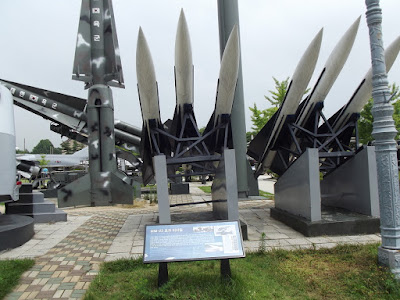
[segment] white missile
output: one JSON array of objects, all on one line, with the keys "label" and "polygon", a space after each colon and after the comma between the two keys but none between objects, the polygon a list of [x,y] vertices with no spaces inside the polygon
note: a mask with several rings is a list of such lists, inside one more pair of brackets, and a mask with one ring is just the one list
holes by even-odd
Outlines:
[{"label": "white missile", "polygon": [[[269,167],[277,151],[271,151],[281,131],[287,117],[287,116],[295,114],[299,104],[306,90],[315,69],[316,63],[318,59],[323,33],[323,29],[321,29],[311,42],[301,58],[297,66],[290,82],[289,87],[284,100],[277,113],[277,117],[272,120],[274,123],[269,132],[260,136],[263,140],[258,141],[257,137],[253,140],[255,144],[264,143],[266,138],[267,142],[261,161],[268,167]],[[251,143],[248,149],[252,148]]]},{"label": "white missile", "polygon": [[[176,105],[172,122],[169,130],[171,135],[178,137],[190,137],[197,136],[197,124],[195,123],[195,119],[193,111],[193,90],[194,80],[191,44],[187,23],[183,10],[181,10],[177,28],[175,47],[175,78],[176,100]],[[186,114],[191,114],[194,121],[194,123],[190,122],[185,122],[184,119]],[[175,141],[172,141],[172,145],[175,145]],[[182,126],[186,126],[183,129]]]},{"label": "white missile", "polygon": [[352,24],[338,43],[330,55],[322,72],[309,98],[305,100],[306,102],[296,120],[296,124],[304,127],[308,121],[311,113],[316,103],[324,101],[326,97],[343,67],[349,55],[355,40],[361,17],[358,17],[356,21]]},{"label": "white missile", "polygon": [[153,62],[149,48],[145,37],[141,28],[139,28],[139,32],[138,36],[136,58],[136,70],[138,83],[138,87],[139,97],[141,108],[143,120],[147,128],[149,128],[148,120],[154,119],[160,124],[160,116],[157,84]]},{"label": "white missile", "polygon": [[[363,108],[368,101],[371,97],[372,91],[372,69],[371,67],[347,104],[342,108],[340,113],[333,122],[333,129],[338,130],[345,125],[352,114],[356,113],[360,113]],[[386,48],[385,52],[386,72],[389,72],[397,57],[400,50],[400,35]]]},{"label": "white missile", "polygon": [[180,106],[180,109],[182,109],[183,104],[193,104],[193,86],[194,82],[191,43],[187,23],[183,10],[182,8],[179,19],[176,36],[175,49],[175,73],[176,95],[177,106]]},{"label": "white missile", "polygon": [[214,118],[214,127],[217,125],[218,119],[220,115],[225,114],[231,114],[235,91],[237,81],[238,77],[240,53],[239,40],[239,34],[238,27],[239,26],[235,25],[232,30],[227,42],[221,61],[221,65],[217,90],[217,94],[215,107]]},{"label": "white missile", "polygon": [[138,90],[143,122],[140,150],[143,161],[142,172],[143,181],[145,185],[154,177],[154,170],[152,164],[152,158],[158,150],[166,155],[169,155],[170,149],[168,141],[162,134],[156,140],[157,146],[151,136],[151,129],[156,128],[162,128],[160,116],[158,91],[156,78],[152,59],[148,45],[142,30],[140,27],[138,37],[136,59],[136,68],[138,84]]},{"label": "white missile", "polygon": [[16,158],[15,150],[16,148],[15,135],[14,116],[13,101],[11,93],[6,87],[0,84],[0,144],[1,142],[0,152],[0,202],[6,202],[12,200],[18,200],[19,198],[18,190],[16,184],[16,171],[15,156]]}]

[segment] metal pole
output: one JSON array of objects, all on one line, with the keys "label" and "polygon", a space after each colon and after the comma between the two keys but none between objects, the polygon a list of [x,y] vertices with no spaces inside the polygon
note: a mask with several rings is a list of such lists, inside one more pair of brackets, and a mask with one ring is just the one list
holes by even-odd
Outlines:
[{"label": "metal pole", "polygon": [[[239,197],[247,197],[248,191],[248,185],[247,162],[246,153],[247,149],[246,140],[246,132],[244,104],[243,85],[241,61],[240,60],[238,78],[233,105],[231,117],[232,134],[236,157],[237,175],[237,184]],[[239,25],[238,0],[218,0],[218,15],[219,27],[220,49],[220,54],[222,58],[226,43],[235,24]]]},{"label": "metal pole", "polygon": [[381,25],[382,21],[382,11],[379,5],[379,0],[366,0],[367,11],[366,14],[370,37],[371,58],[373,75],[372,80],[372,85],[373,89],[372,94],[374,101],[372,111],[373,118],[374,118],[372,135],[375,140],[376,155],[377,163],[381,230],[382,244],[378,252],[378,259],[380,263],[390,267],[391,271],[400,279],[400,254],[395,250],[400,250],[400,208],[399,183],[397,153],[396,143],[394,139],[397,132],[394,125],[393,114],[394,108],[389,102],[390,96],[386,71]]}]

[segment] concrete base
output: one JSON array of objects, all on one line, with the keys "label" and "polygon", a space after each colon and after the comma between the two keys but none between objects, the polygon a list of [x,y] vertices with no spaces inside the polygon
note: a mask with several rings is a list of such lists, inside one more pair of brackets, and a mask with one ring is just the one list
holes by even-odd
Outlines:
[{"label": "concrete base", "polygon": [[238,193],[236,171],[235,149],[226,149],[223,153],[223,157],[220,161],[215,176],[212,186],[212,200],[216,202],[212,202],[213,211],[215,219],[224,220],[239,220],[238,203]]},{"label": "concrete base", "polygon": [[319,162],[318,149],[308,148],[290,167],[284,174],[280,176],[274,186],[275,192],[275,208],[285,211],[291,214],[304,218],[312,222],[316,222],[321,220],[321,205],[319,171]]},{"label": "concrete base", "polygon": [[321,201],[323,205],[342,208],[351,211],[375,217],[379,217],[379,202],[377,176],[377,168],[376,164],[375,147],[368,146],[363,149],[353,157],[324,177],[320,184],[321,188]]},{"label": "concrete base", "polygon": [[276,208],[271,208],[270,213],[271,217],[287,225],[308,237],[327,235],[346,235],[369,234],[380,233],[380,223],[379,218],[364,215],[348,211],[344,209],[323,207],[321,220],[313,222],[303,217],[298,216]]},{"label": "concrete base", "polygon": [[185,194],[189,194],[189,183],[170,183],[170,186],[169,191],[170,195]]},{"label": "concrete base", "polygon": [[8,203],[6,205],[6,211],[8,215],[18,215],[32,217],[35,223],[45,223],[54,222],[67,221],[67,215],[64,211],[57,209],[54,203],[50,201],[44,199],[44,194],[40,192],[35,191],[28,193],[20,193],[20,200],[16,202]]},{"label": "concrete base", "polygon": [[113,173],[110,175],[111,179],[111,195],[112,201],[104,200],[109,198],[105,197],[102,199],[92,199],[91,194],[91,185],[90,174],[86,174],[85,176],[81,177],[68,185],[58,190],[58,208],[78,206],[109,206],[115,204],[133,204],[133,197],[134,187],[124,181],[116,174]]},{"label": "concrete base", "polygon": [[32,218],[26,216],[14,215],[0,215],[0,251],[15,248],[22,245],[28,241],[33,237],[34,233],[34,222]]},{"label": "concrete base", "polygon": [[379,264],[389,268],[390,270],[394,275],[397,280],[400,280],[400,250],[394,250],[383,248],[381,245],[378,249],[378,262]]}]

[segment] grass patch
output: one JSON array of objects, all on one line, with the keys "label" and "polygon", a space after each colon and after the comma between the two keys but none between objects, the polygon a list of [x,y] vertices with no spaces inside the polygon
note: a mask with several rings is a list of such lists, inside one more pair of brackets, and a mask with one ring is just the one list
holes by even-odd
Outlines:
[{"label": "grass patch", "polygon": [[31,268],[35,264],[34,260],[28,259],[21,260],[0,260],[0,299],[2,299],[18,284],[21,274]]},{"label": "grass patch", "polygon": [[198,188],[202,190],[203,192],[211,194],[211,186],[199,186]]},{"label": "grass patch", "polygon": [[160,289],[157,288],[158,264],[143,264],[141,259],[135,260],[121,260],[113,262],[104,263],[99,274],[91,284],[85,296],[85,300],[92,299],[276,299],[400,299],[400,284],[396,282],[392,275],[388,270],[377,265],[377,244],[372,245],[340,246],[330,249],[288,251],[282,250],[276,250],[263,253],[249,253],[245,259],[231,259],[232,278],[231,282],[222,282],[220,278],[220,266],[219,261],[203,261],[183,263],[169,263],[169,270],[170,281]]},{"label": "grass patch", "polygon": [[273,201],[274,197],[274,194],[270,193],[265,191],[259,190],[259,195],[268,199],[272,199]]}]

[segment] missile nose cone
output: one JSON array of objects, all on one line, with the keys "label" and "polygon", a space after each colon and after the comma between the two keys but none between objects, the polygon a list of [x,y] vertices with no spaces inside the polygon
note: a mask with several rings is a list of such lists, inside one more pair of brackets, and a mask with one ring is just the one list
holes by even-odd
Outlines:
[{"label": "missile nose cone", "polygon": [[182,105],[186,103],[191,104],[193,103],[193,69],[192,54],[190,38],[189,32],[185,16],[183,9],[182,8],[180,15],[177,28],[175,47],[175,77],[177,98],[177,105]]},{"label": "missile nose cone", "polygon": [[239,60],[240,56],[239,49],[239,32],[238,27],[239,26],[235,25],[232,30],[227,42],[221,61],[221,67],[219,77],[219,81],[216,104],[215,115],[215,119],[221,114],[230,114],[231,112],[235,92],[235,88],[238,76],[239,66]]},{"label": "missile nose cone", "polygon": [[138,34],[137,46],[136,57],[136,66],[137,76],[139,87],[145,87],[147,82],[154,82],[156,81],[153,61],[147,41],[143,32],[142,28],[140,26]]},{"label": "missile nose cone", "polygon": [[390,70],[397,57],[400,50],[400,36],[399,36],[388,46],[385,52],[385,59],[387,72]]},{"label": "missile nose cone", "polygon": [[328,59],[325,65],[326,71],[324,75],[325,78],[319,83],[314,92],[313,97],[315,100],[315,102],[323,101],[326,97],[335,81],[342,69],[350,53],[353,46],[358,29],[360,21],[361,15],[355,21],[349,28],[340,40],[333,50]]},{"label": "missile nose cone", "polygon": [[138,85],[139,97],[141,106],[142,114],[144,120],[155,119],[160,119],[159,112],[158,98],[158,94],[155,71],[153,62],[149,48],[144,34],[142,28],[139,28],[136,57],[136,69]]}]

